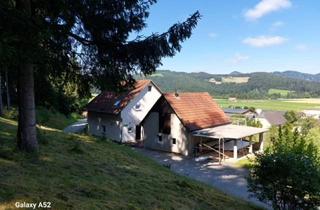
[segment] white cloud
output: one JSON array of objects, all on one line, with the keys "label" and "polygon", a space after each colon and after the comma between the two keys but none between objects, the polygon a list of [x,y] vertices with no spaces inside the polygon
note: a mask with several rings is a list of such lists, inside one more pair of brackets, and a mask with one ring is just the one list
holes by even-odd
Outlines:
[{"label": "white cloud", "polygon": [[260,36],[256,37],[249,37],[243,40],[242,42],[245,44],[249,45],[253,47],[257,47],[259,48],[272,46],[276,45],[280,45],[287,41],[287,39],[283,37],[279,36]]},{"label": "white cloud", "polygon": [[291,7],[292,4],[290,0],[261,0],[255,7],[246,11],[245,16],[248,20],[256,20],[272,12],[287,8]]},{"label": "white cloud", "polygon": [[212,32],[207,35],[211,38],[215,38],[219,35],[216,33]]},{"label": "white cloud", "polygon": [[295,46],[295,49],[299,51],[304,52],[309,50],[309,46],[305,44],[299,44]]},{"label": "white cloud", "polygon": [[269,30],[272,31],[274,31],[284,26],[286,24],[284,22],[280,21],[276,21],[272,23]]},{"label": "white cloud", "polygon": [[234,64],[238,64],[249,59],[249,56],[240,54],[241,53],[236,53],[231,60],[232,63]]},{"label": "white cloud", "polygon": [[272,27],[277,28],[278,27],[282,27],[284,24],[285,23],[281,21],[277,21],[273,23],[272,26]]}]

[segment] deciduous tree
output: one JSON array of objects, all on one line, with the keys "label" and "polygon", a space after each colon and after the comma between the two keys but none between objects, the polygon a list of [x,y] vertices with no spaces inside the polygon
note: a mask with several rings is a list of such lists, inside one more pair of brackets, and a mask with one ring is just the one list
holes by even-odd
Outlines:
[{"label": "deciduous tree", "polygon": [[272,146],[263,154],[258,155],[248,178],[248,185],[249,191],[253,193],[259,200],[269,203],[271,202],[274,209],[288,210],[295,209],[314,209],[320,205],[320,166],[319,153],[315,145],[306,139],[305,136],[296,131],[293,132],[289,127],[282,131],[280,130],[278,137],[272,140]]}]

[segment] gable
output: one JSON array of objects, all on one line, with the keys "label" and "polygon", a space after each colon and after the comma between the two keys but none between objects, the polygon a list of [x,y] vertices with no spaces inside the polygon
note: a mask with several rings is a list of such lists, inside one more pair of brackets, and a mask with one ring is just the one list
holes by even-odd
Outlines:
[{"label": "gable", "polygon": [[121,93],[119,93],[111,91],[105,91],[100,94],[91,101],[87,106],[87,111],[91,111],[96,112],[111,114],[118,114],[126,107],[129,102],[139,95],[141,91],[147,87],[150,83],[153,83],[149,80],[138,80],[132,89],[129,90]]}]

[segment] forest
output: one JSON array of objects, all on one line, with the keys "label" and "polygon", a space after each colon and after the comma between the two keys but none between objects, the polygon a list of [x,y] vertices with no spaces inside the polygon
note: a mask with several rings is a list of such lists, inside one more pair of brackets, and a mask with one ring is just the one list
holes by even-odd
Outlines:
[{"label": "forest", "polygon": [[[217,98],[221,98],[236,97],[240,99],[266,99],[289,98],[305,98],[320,97],[320,86],[318,82],[314,82],[301,79],[295,79],[280,75],[276,73],[268,73],[260,72],[248,74],[244,74],[236,75],[237,77],[250,77],[248,83],[226,83],[218,84],[210,83],[209,80],[213,78],[217,81],[221,81],[221,77],[232,76],[236,76],[234,75],[223,75],[204,73],[205,72],[193,73],[177,72],[166,70],[159,70],[156,74],[146,77],[151,79],[161,88],[165,91],[192,91],[190,92],[205,91]],[[285,95],[281,94],[281,90],[289,92]],[[272,91],[269,90],[280,90],[280,92]]]}]

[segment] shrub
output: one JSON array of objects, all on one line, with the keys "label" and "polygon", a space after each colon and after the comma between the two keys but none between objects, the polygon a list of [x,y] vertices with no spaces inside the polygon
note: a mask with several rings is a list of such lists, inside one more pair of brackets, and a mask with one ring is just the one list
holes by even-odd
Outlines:
[{"label": "shrub", "polygon": [[248,179],[248,185],[249,191],[261,201],[268,203],[271,202],[274,209],[314,209],[320,205],[320,168],[319,153],[316,147],[312,142],[308,142],[303,135],[295,131],[285,128],[285,131],[279,131],[278,137],[274,138],[271,145],[264,154],[257,155],[256,160],[250,171]]}]

